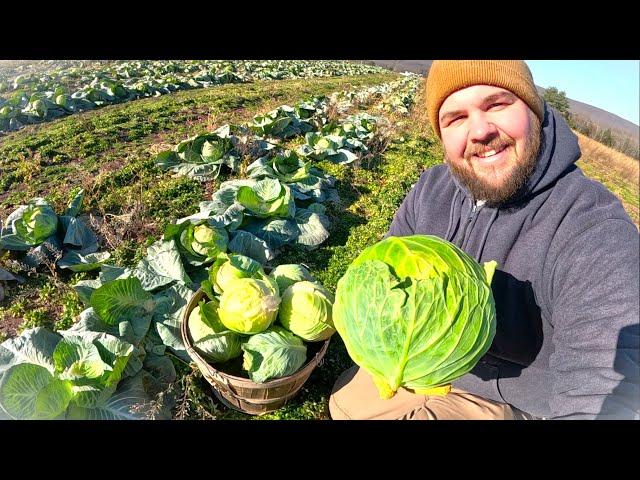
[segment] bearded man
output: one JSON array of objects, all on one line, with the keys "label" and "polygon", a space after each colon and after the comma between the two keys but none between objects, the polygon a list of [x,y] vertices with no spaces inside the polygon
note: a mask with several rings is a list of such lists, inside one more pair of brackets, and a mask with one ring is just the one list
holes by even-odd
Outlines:
[{"label": "bearded man", "polygon": [[434,61],[425,82],[428,118],[445,151],[445,162],[424,172],[396,212],[387,236],[430,234],[450,241],[480,262],[496,260],[499,265],[491,284],[496,306],[497,331],[491,347],[471,372],[454,381],[447,395],[418,395],[402,387],[391,400],[380,399],[370,374],[354,366],[337,379],[329,403],[332,419],[545,419],[640,418],[639,313],[639,237],[637,229],[616,197],[599,183],[586,177],[575,164],[581,155],[577,139],[560,114],[540,98],[527,65],[522,61]]}]

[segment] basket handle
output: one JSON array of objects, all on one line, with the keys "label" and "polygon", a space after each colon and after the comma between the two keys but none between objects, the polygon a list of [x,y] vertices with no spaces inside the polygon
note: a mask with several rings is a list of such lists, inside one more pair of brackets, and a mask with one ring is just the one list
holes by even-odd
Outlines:
[{"label": "basket handle", "polygon": [[236,399],[240,401],[245,399],[238,396],[233,390],[229,382],[225,377],[220,375],[216,372],[208,371],[208,375],[216,381],[216,383],[222,384],[225,388],[226,393]]},{"label": "basket handle", "polygon": [[230,395],[230,396],[239,401],[246,401],[246,399],[241,398],[234,392],[227,379],[215,372],[210,372],[207,374],[212,378],[213,378],[215,382],[223,385],[226,387],[225,390],[226,394]]},{"label": "basket handle", "polygon": [[209,370],[208,375],[212,377],[216,382],[221,384],[228,388],[230,387],[228,380],[222,376],[217,373],[217,372],[210,371]]}]

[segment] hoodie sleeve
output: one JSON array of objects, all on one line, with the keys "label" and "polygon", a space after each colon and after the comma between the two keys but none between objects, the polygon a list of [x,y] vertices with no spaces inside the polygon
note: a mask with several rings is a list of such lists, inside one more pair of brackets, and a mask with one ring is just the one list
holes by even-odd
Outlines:
[{"label": "hoodie sleeve", "polygon": [[600,222],[570,239],[554,262],[550,286],[552,313],[554,353],[550,357],[550,367],[553,373],[553,393],[550,405],[554,419],[640,419],[640,388],[639,283],[639,237],[637,228],[629,221],[621,219],[609,219]]}]

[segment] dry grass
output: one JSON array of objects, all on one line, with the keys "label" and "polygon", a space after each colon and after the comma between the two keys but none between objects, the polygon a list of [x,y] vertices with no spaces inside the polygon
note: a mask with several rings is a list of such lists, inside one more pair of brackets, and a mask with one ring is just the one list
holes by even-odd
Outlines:
[{"label": "dry grass", "polygon": [[578,138],[582,155],[577,164],[584,172],[588,176],[603,183],[607,188],[617,195],[636,226],[640,226],[640,162],[575,131]]},{"label": "dry grass", "polygon": [[583,159],[587,159],[590,162],[596,163],[609,170],[613,173],[616,173],[628,180],[634,182],[637,188],[640,181],[640,162],[635,159],[602,144],[576,131],[578,137]]}]

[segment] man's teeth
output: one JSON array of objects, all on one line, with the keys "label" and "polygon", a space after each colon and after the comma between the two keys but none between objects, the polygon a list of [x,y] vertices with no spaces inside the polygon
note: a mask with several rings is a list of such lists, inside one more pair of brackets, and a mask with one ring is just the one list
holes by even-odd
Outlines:
[{"label": "man's teeth", "polygon": [[478,155],[479,157],[484,158],[495,155],[496,153],[496,151],[495,150],[491,150],[486,152],[485,152]]},{"label": "man's teeth", "polygon": [[[499,152],[497,152],[494,150],[490,150],[488,151],[483,153],[479,153],[477,156],[481,158],[485,158],[490,157]],[[502,151],[501,149],[500,151]]]}]

